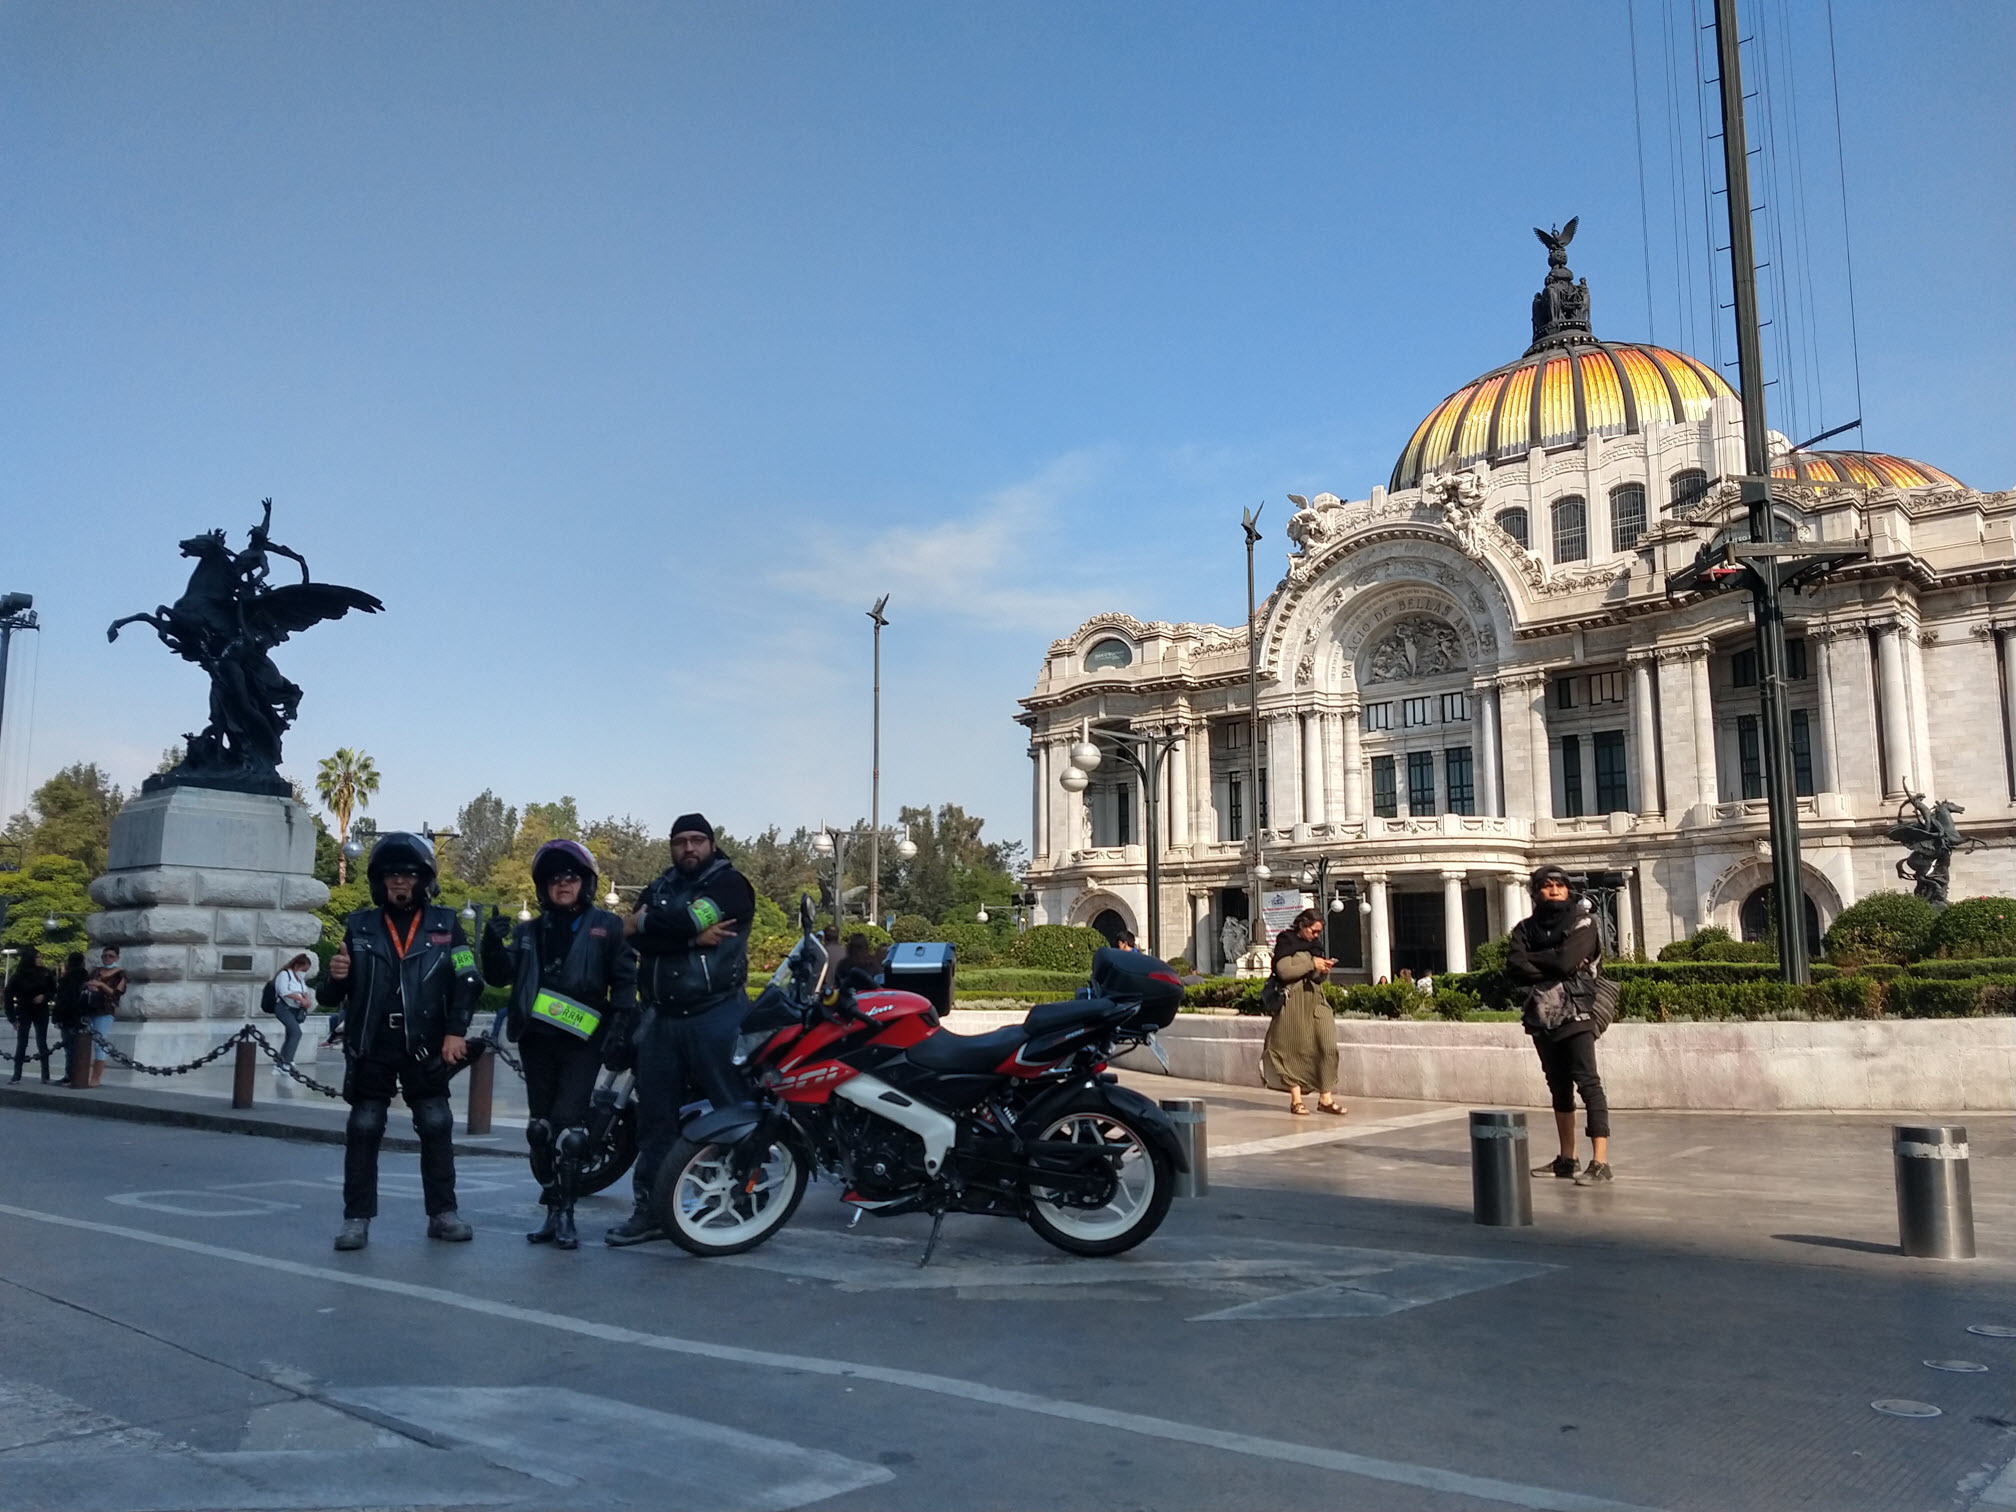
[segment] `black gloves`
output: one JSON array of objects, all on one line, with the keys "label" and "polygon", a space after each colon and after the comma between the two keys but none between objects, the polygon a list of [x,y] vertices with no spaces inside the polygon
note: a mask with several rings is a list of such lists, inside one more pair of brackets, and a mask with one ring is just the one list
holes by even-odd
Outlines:
[{"label": "black gloves", "polygon": [[632,1069],[635,1063],[635,1044],[629,1020],[625,1019],[611,1026],[608,1038],[603,1048],[602,1064],[606,1071],[620,1072]]},{"label": "black gloves", "polygon": [[509,939],[515,922],[508,914],[500,911],[492,916],[485,926],[484,932],[486,939],[492,941],[501,946]]}]

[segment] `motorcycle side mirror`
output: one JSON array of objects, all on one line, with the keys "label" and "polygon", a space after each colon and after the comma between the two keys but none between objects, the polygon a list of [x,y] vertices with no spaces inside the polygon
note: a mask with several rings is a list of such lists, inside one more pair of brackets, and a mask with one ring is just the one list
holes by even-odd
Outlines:
[{"label": "motorcycle side mirror", "polygon": [[809,934],[812,930],[815,918],[813,902],[809,893],[801,892],[798,912],[801,932]]}]

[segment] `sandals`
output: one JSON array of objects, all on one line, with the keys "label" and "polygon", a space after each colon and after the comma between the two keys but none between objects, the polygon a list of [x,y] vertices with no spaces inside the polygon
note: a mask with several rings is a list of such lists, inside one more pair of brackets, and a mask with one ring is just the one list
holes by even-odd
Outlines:
[{"label": "sandals", "polygon": [[1316,1112],[1342,1117],[1348,1110],[1342,1105],[1332,1100],[1330,1101],[1319,1101],[1316,1108]]},{"label": "sandals", "polygon": [[1306,1116],[1310,1115],[1310,1110],[1300,1097],[1291,1100],[1289,1110],[1292,1115],[1299,1116]]}]

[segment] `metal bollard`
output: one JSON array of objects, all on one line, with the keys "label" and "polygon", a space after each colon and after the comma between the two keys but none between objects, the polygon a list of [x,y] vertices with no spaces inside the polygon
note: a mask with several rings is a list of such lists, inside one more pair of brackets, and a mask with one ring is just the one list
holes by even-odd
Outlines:
[{"label": "metal bollard", "polygon": [[1473,1216],[1475,1223],[1492,1226],[1531,1226],[1533,1222],[1528,1136],[1524,1112],[1501,1110],[1472,1110],[1469,1116],[1473,1182]]},{"label": "metal bollard", "polygon": [[71,1035],[69,1043],[69,1060],[70,1074],[67,1084],[74,1089],[89,1088],[92,1067],[96,1056],[96,1043],[89,1031],[81,1031]]},{"label": "metal bollard", "polygon": [[491,1132],[496,1056],[487,1049],[476,1055],[470,1067],[466,1128],[466,1134],[472,1136],[487,1135]]},{"label": "metal bollard", "polygon": [[1175,1189],[1176,1197],[1202,1197],[1208,1195],[1207,1103],[1202,1099],[1176,1098],[1160,1100],[1159,1107],[1170,1117],[1189,1169],[1177,1175]]},{"label": "metal bollard", "polygon": [[1905,1256],[1947,1259],[1976,1258],[1967,1134],[1964,1126],[1897,1126],[1893,1126],[1893,1158],[1901,1247]]},{"label": "metal bollard", "polygon": [[233,1109],[250,1109],[254,1103],[258,1050],[251,1040],[240,1040],[236,1047],[232,1101]]}]

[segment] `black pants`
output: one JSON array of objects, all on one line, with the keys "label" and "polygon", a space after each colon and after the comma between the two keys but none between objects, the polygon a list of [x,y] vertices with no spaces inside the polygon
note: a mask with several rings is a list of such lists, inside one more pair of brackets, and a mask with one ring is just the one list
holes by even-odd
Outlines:
[{"label": "black pants", "polygon": [[1596,1035],[1586,1030],[1557,1041],[1549,1039],[1544,1032],[1532,1037],[1540,1059],[1556,1113],[1573,1113],[1576,1091],[1580,1092],[1587,1115],[1587,1134],[1592,1138],[1607,1138],[1610,1132],[1607,1099],[1596,1065]]},{"label": "black pants", "polygon": [[717,1108],[735,1106],[748,1098],[732,1060],[734,1041],[751,1005],[740,991],[698,1014],[676,1018],[656,1009],[647,1013],[639,1033],[636,1050],[636,1100],[638,1127],[638,1154],[633,1174],[634,1191],[640,1200],[648,1197],[652,1181],[680,1132],[679,1109],[685,1103],[705,1098]]},{"label": "black pants", "polygon": [[31,1026],[34,1031],[44,1080],[48,1080],[50,1053],[48,1039],[50,1016],[47,1008],[39,1010],[21,1009],[17,1018],[18,1029],[14,1061],[13,1079],[19,1080],[26,1066],[28,1044]]},{"label": "black pants", "polygon": [[519,1047],[524,1073],[528,1118],[527,1138],[531,1167],[548,1205],[571,1204],[575,1194],[575,1174],[579,1161],[574,1146],[585,1145],[590,1100],[600,1071],[600,1052],[592,1044],[557,1031],[528,1027]]},{"label": "black pants", "polygon": [[369,1219],[377,1216],[377,1164],[391,1099],[395,1091],[406,1099],[421,1146],[420,1163],[425,1210],[430,1217],[457,1208],[452,1141],[453,1118],[448,1099],[451,1070],[436,1054],[422,1062],[399,1050],[388,1050],[385,1058],[347,1057],[343,1094],[351,1109],[346,1130],[344,1177],[344,1217]]}]

